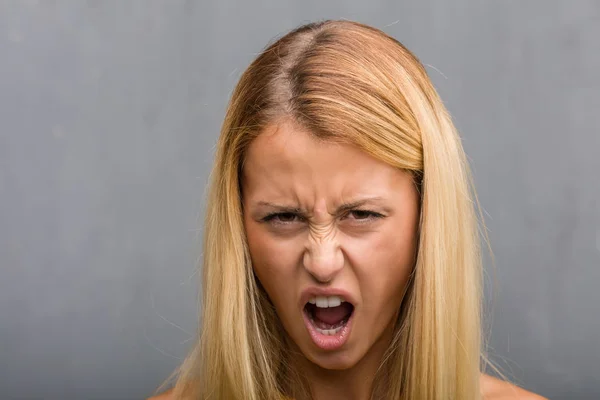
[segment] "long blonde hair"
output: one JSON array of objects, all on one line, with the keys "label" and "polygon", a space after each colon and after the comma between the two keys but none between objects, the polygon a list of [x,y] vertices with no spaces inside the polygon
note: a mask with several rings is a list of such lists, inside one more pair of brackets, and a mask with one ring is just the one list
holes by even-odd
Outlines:
[{"label": "long blonde hair", "polygon": [[200,340],[180,368],[174,394],[175,398],[273,400],[307,393],[297,372],[292,371],[281,325],[253,272],[243,226],[240,185],[240,173],[248,145],[271,122],[280,117],[291,118],[320,139],[351,143],[376,158],[413,174],[421,192],[421,209],[417,260],[403,303],[394,339],[382,361],[378,379],[385,399],[475,399],[480,397],[479,379],[481,367],[481,261],[477,220],[475,210],[476,199],[468,164],[458,135],[447,111],[418,59],[399,42],[377,29],[350,21],[323,21],[302,26],[284,36],[266,48],[244,72],[233,93],[221,131],[211,178],[204,230]]}]

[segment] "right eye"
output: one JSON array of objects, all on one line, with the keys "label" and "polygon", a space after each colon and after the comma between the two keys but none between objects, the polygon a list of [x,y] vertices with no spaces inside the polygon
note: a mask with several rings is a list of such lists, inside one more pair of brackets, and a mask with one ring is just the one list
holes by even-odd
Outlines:
[{"label": "right eye", "polygon": [[285,212],[281,213],[274,213],[270,214],[263,218],[263,221],[270,222],[277,224],[288,224],[296,222],[295,218],[299,219],[299,216],[294,213],[288,212]]}]

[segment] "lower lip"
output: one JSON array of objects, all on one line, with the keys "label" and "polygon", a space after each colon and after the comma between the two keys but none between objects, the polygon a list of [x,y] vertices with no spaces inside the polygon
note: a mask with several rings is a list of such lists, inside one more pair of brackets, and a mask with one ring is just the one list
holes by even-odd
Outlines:
[{"label": "lower lip", "polygon": [[322,350],[330,351],[339,349],[345,344],[349,337],[351,330],[351,326],[354,315],[354,310],[345,324],[340,331],[333,335],[326,335],[318,332],[307,314],[304,310],[302,312],[305,325],[314,344]]}]

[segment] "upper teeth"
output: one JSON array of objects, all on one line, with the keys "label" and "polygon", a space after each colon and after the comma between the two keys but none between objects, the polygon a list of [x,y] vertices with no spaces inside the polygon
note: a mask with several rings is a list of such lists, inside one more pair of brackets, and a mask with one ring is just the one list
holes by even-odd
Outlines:
[{"label": "upper teeth", "polygon": [[336,307],[341,305],[341,303],[345,301],[342,297],[338,296],[317,296],[309,299],[309,303],[314,304],[318,307],[321,308]]}]

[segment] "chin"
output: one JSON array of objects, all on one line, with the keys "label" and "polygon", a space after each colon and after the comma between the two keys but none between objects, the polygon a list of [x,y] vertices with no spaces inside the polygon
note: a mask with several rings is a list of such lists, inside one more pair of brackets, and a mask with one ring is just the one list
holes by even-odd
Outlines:
[{"label": "chin", "polygon": [[309,361],[318,366],[324,369],[331,370],[345,370],[350,369],[356,365],[359,361],[359,357],[354,356],[348,351],[341,351],[334,354],[328,354],[326,353],[305,355]]}]

